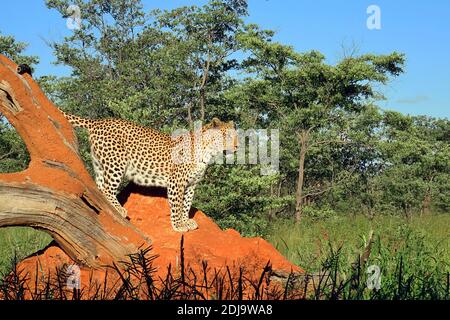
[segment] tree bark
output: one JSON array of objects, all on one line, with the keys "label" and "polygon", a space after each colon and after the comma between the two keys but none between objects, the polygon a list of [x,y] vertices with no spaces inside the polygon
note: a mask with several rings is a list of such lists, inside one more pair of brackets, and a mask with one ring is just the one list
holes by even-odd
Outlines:
[{"label": "tree bark", "polygon": [[431,205],[432,201],[431,190],[431,185],[433,182],[434,178],[432,175],[432,177],[428,179],[427,184],[428,184],[426,189],[424,197],[422,203],[422,209],[421,211],[422,215],[430,215],[431,213]]},{"label": "tree bark", "polygon": [[428,190],[427,190],[423,200],[422,203],[422,207],[421,214],[424,215],[430,215],[431,213],[431,203],[432,201],[431,196],[431,192]]},{"label": "tree bark", "polygon": [[139,247],[150,245],[150,239],[127,221],[114,209],[98,189],[85,167],[78,152],[78,144],[71,125],[59,110],[46,97],[34,80],[27,74],[19,75],[16,71],[18,66],[0,54],[0,110],[23,139],[30,154],[31,160],[28,169],[16,173],[0,174],[0,227],[11,226],[28,226],[48,232],[62,249],[74,260],[81,264],[96,268],[125,260],[127,255],[137,252]]},{"label": "tree bark", "polygon": [[[211,58],[209,52],[208,55],[207,59],[203,68],[203,72],[202,76],[199,90],[200,98],[200,120],[203,122],[205,118],[205,113],[206,93],[206,85],[208,80],[209,72],[211,64]],[[211,45],[211,35],[209,34],[208,33],[209,45]]]},{"label": "tree bark", "polygon": [[298,177],[296,193],[295,221],[298,222],[300,221],[303,211],[303,205],[304,199],[303,195],[304,175],[304,166],[307,149],[309,140],[310,130],[302,130],[299,134],[300,153],[299,160]]},{"label": "tree bark", "polygon": [[189,127],[191,131],[194,128],[192,114],[192,104],[190,101],[187,105],[188,119]]}]

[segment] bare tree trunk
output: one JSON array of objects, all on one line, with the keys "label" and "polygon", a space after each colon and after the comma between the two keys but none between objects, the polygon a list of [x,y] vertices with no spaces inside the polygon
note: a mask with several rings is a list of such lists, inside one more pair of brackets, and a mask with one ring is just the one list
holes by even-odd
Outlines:
[{"label": "bare tree trunk", "polygon": [[375,216],[374,205],[373,197],[374,193],[374,189],[372,183],[368,183],[367,185],[368,195],[367,205],[368,215],[369,220],[373,220]]},{"label": "bare tree trunk", "polygon": [[412,217],[411,205],[407,203],[405,203],[403,204],[404,214],[407,220],[410,220]]},{"label": "bare tree trunk", "polygon": [[203,122],[205,118],[205,98],[206,100],[205,93],[205,89],[203,86],[200,90],[200,120]]},{"label": "bare tree trunk", "polygon": [[[211,58],[209,53],[203,69],[202,79],[201,80],[199,92],[200,94],[200,120],[203,122],[205,118],[205,114],[206,94],[206,85],[208,80],[210,67],[211,65]],[[211,37],[209,34],[209,38],[211,42]]]},{"label": "bare tree trunk", "polygon": [[298,177],[296,193],[296,199],[295,218],[296,222],[300,221],[303,211],[303,205],[304,199],[303,195],[304,177],[304,166],[306,154],[308,148],[308,144],[310,132],[310,129],[306,130],[302,130],[299,134],[300,154],[299,158]]},{"label": "bare tree trunk", "polygon": [[11,226],[27,226],[42,230],[50,234],[63,250],[73,259],[81,264],[96,268],[126,259],[127,255],[137,252],[141,245],[150,245],[150,240],[126,220],[122,218],[97,188],[79,156],[77,141],[70,124],[63,115],[46,97],[34,80],[27,74],[19,75],[16,71],[18,66],[0,54],[0,110],[23,139],[30,154],[31,160],[28,169],[16,173],[0,174],[0,227]]},{"label": "bare tree trunk", "polygon": [[192,104],[190,101],[187,105],[188,118],[189,128],[192,129],[193,129],[194,125],[193,126],[192,110]]},{"label": "bare tree trunk", "polygon": [[431,213],[431,204],[432,200],[431,191],[431,185],[434,179],[434,178],[432,175],[429,179],[426,191],[425,192],[424,198],[422,202],[422,209],[421,211],[422,215],[430,215]]},{"label": "bare tree trunk", "polygon": [[431,197],[431,193],[429,189],[427,189],[427,190],[422,203],[422,214],[425,215],[430,215],[431,213],[431,203],[432,199]]}]

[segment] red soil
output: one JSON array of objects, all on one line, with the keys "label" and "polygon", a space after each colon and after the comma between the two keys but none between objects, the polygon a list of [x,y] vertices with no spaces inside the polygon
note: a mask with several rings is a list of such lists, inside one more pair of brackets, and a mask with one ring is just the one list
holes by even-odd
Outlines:
[{"label": "red soil", "polygon": [[[273,270],[288,272],[304,272],[301,268],[291,263],[285,258],[270,244],[262,238],[244,238],[236,231],[232,229],[222,230],[208,217],[203,212],[192,209],[193,217],[199,225],[199,229],[184,233],[184,253],[185,265],[196,271],[200,270],[202,261],[206,261],[210,270],[223,268],[227,266],[234,268],[243,266],[247,272],[259,276],[269,260]],[[145,193],[150,191],[136,190],[126,193],[124,197],[127,198],[125,203],[131,223],[151,238],[153,249],[150,253],[158,255],[153,265],[157,268],[156,274],[161,277],[165,277],[169,263],[174,271],[179,270],[180,260],[180,243],[182,234],[173,231],[170,222],[168,201],[163,195],[151,196]],[[51,245],[44,250],[23,260],[18,267],[28,273],[31,279],[35,279],[36,265],[43,275],[59,266],[73,263],[69,257],[56,245]],[[102,279],[105,270],[93,270],[81,267],[81,285],[88,282],[89,277],[93,271],[94,278]]]}]

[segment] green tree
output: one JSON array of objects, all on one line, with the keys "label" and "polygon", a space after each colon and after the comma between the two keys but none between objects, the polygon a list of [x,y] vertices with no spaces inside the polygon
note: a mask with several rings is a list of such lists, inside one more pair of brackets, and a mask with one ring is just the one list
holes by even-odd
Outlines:
[{"label": "green tree", "polygon": [[[282,139],[285,152],[283,156],[286,170],[289,176],[293,175],[294,163],[297,170],[295,215],[297,221],[301,218],[305,197],[305,174],[308,170],[305,166],[307,153],[318,146],[347,144],[352,142],[347,134],[351,130],[349,121],[354,115],[363,111],[371,100],[383,97],[373,89],[375,84],[385,84],[391,76],[398,76],[403,70],[404,56],[395,52],[388,55],[379,55],[367,54],[356,57],[346,57],[335,65],[329,65],[324,62],[324,56],[315,51],[301,54],[296,52],[290,47],[271,41],[272,33],[260,30],[255,26],[251,26],[241,39],[249,53],[249,57],[243,63],[249,73],[256,74],[256,77],[249,78],[244,85],[252,97],[248,106],[257,116],[260,123],[268,123],[280,128],[283,132]],[[323,174],[333,176],[333,171]],[[328,181],[325,191],[333,181]],[[322,192],[323,188],[312,193]],[[296,157],[292,152],[296,152]]]},{"label": "green tree", "polygon": [[[242,18],[247,15],[247,2],[243,0],[214,0],[201,7],[194,6],[181,8],[165,12],[155,11],[157,22],[161,28],[168,28],[177,41],[177,45],[183,47],[187,53],[185,60],[186,66],[190,72],[186,72],[189,82],[193,84],[189,91],[191,95],[186,103],[188,112],[188,119],[192,127],[193,119],[205,120],[206,104],[216,115],[222,111],[214,107],[218,93],[227,88],[229,78],[226,77],[229,71],[238,68],[238,62],[232,55],[240,50],[240,44],[237,40],[237,35],[243,32],[244,24]],[[193,106],[197,106],[198,112],[193,111]]]},{"label": "green tree", "polygon": [[[118,116],[153,126],[171,128],[189,123],[197,119],[205,120],[206,104],[212,107],[210,117],[216,116],[213,106],[219,94],[227,84],[226,74],[238,67],[235,59],[229,56],[238,50],[235,35],[241,31],[243,23],[241,17],[246,15],[246,2],[237,0],[212,1],[201,7],[194,6],[165,11],[155,10],[146,15],[139,0],[128,0],[102,1],[93,0],[89,1],[74,1],[80,8],[82,19],[81,28],[76,30],[61,43],[52,43],[57,59],[56,63],[72,67],[72,73],[70,77],[58,79],[50,92],[54,98],[65,97],[60,102],[63,108],[90,117]],[[47,7],[58,10],[64,17],[67,7],[73,2],[68,0],[47,0]]]},{"label": "green tree", "polygon": [[381,147],[386,164],[380,182],[384,190],[383,194],[386,202],[391,203],[396,208],[400,209],[406,217],[410,217],[414,211],[430,214],[433,202],[438,209],[448,210],[450,190],[450,168],[449,121],[421,116],[416,117],[403,115],[397,112],[390,111],[384,114],[384,138]]},{"label": "green tree", "polygon": [[[169,132],[175,128],[192,126],[193,121],[219,117],[224,120],[234,120],[239,128],[272,128],[280,130],[280,172],[272,176],[260,176],[260,166],[244,165],[231,167],[219,164],[210,168],[196,195],[195,205],[209,213],[225,227],[237,227],[249,234],[262,234],[266,221],[277,215],[295,215],[299,220],[303,213],[329,209],[349,213],[364,211],[371,217],[381,211],[448,210],[448,121],[423,117],[409,117],[381,111],[375,105],[377,100],[384,98],[375,89],[403,72],[404,56],[396,52],[385,55],[366,54],[346,56],[334,64],[327,64],[323,55],[316,51],[298,53],[291,47],[273,41],[274,32],[243,22],[248,13],[245,0],[212,0],[202,6],[189,6],[166,11],[156,10],[146,14],[139,0],[47,0],[47,7],[58,10],[64,18],[69,4],[76,4],[81,8],[82,23],[80,28],[60,42],[52,43],[57,63],[69,66],[72,71],[66,78],[45,77],[39,81],[52,99],[65,110],[88,118],[121,117]],[[84,160],[90,159],[86,134],[82,132],[79,139]]]},{"label": "green tree", "polygon": [[[240,67],[233,55],[239,49],[238,34],[244,32],[243,18],[247,13],[246,1],[234,0],[212,1],[201,7],[194,6],[165,11],[156,10],[147,15],[143,11],[141,2],[128,0],[104,2],[105,1],[74,1],[80,8],[82,19],[81,28],[60,42],[52,44],[58,63],[71,67],[71,76],[55,79],[49,78],[45,85],[48,93],[64,110],[90,118],[114,116],[124,118],[167,131],[176,128],[192,125],[193,121],[218,116],[224,120],[233,119],[239,124],[240,120],[234,107],[226,97],[226,93],[237,82],[231,75]],[[236,210],[236,216],[253,216],[267,211],[263,205],[253,206],[256,186],[252,187],[246,184],[239,190],[241,197],[249,198],[247,209],[234,206],[222,212],[218,210],[230,207],[224,194],[230,190],[224,189],[220,198],[214,201],[207,196],[214,190],[218,192],[217,186],[231,186],[227,181],[248,179],[256,184],[261,184],[257,176],[250,178],[243,168],[232,170],[221,166],[210,170],[196,197],[196,204],[203,209],[209,209],[211,202],[215,203],[212,215],[219,220],[225,217],[223,213]],[[46,4],[64,15],[66,9],[73,1],[53,0]],[[83,131],[79,139],[84,160],[90,161],[89,149],[86,135]],[[266,186],[270,191],[270,182]]]}]

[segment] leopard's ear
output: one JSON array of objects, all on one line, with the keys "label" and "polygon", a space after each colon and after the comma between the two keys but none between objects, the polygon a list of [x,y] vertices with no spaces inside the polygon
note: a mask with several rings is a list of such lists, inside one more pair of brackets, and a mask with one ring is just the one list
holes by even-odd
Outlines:
[{"label": "leopard's ear", "polygon": [[211,127],[216,128],[220,127],[222,125],[222,121],[219,119],[215,117],[214,117],[211,122]]}]

